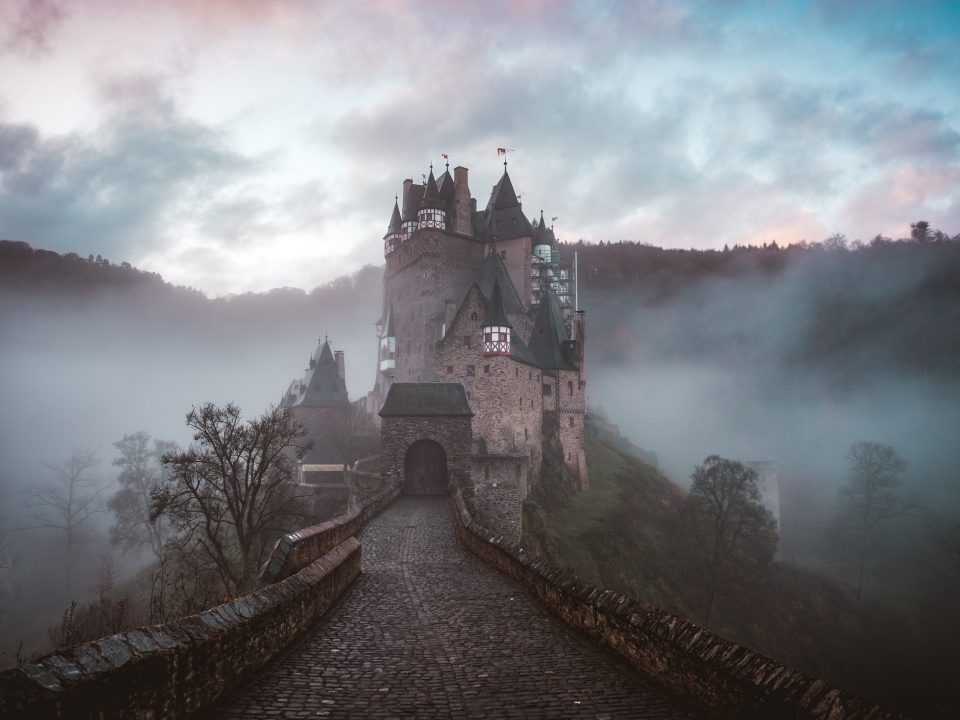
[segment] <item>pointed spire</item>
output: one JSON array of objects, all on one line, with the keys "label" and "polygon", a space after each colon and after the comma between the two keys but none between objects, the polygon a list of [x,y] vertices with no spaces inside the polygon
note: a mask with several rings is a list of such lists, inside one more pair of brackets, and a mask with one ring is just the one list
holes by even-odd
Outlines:
[{"label": "pointed spire", "polygon": [[401,232],[402,221],[397,196],[395,196],[395,203],[385,238],[391,235],[398,234]]},{"label": "pointed spire", "polygon": [[484,322],[484,327],[511,327],[506,314],[504,307],[500,285],[499,278],[495,278],[494,283],[488,308]]},{"label": "pointed spire", "polygon": [[504,173],[500,180],[494,188],[488,207],[495,209],[501,209],[513,207],[519,207],[519,202],[511,180],[509,175],[505,169]]},{"label": "pointed spire", "polygon": [[437,184],[434,176],[431,163],[430,172],[427,181],[422,201],[420,205],[420,209],[443,209],[442,203],[440,197]]}]

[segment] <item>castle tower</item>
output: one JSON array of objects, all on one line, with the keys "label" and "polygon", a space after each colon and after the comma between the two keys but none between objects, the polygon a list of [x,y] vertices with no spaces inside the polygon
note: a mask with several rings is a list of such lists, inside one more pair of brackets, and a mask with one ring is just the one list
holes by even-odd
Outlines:
[{"label": "castle tower", "polygon": [[542,209],[539,222],[535,232],[533,254],[546,263],[552,263],[553,245],[553,241],[552,232],[546,227]]},{"label": "castle tower", "polygon": [[395,197],[395,204],[387,232],[384,237],[384,252],[385,256],[398,249],[401,243],[402,223],[400,211],[397,200]]},{"label": "castle tower", "polygon": [[423,198],[418,209],[417,218],[418,228],[437,228],[442,230],[446,228],[446,215],[431,165],[429,176],[425,188]]},{"label": "castle tower", "polygon": [[499,281],[495,279],[489,306],[482,329],[483,339],[482,349],[484,357],[501,356],[509,356],[511,352],[511,328],[504,309]]}]

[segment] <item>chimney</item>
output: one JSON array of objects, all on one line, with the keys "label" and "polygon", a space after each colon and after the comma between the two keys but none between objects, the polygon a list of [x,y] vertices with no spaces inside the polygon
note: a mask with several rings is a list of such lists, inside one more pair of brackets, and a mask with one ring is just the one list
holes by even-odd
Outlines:
[{"label": "chimney", "polygon": [[413,183],[412,179],[406,179],[403,181],[402,202],[401,215],[402,219],[406,219],[409,215],[410,195],[410,190]]},{"label": "chimney", "polygon": [[340,350],[334,352],[335,358],[335,364],[341,381],[345,383],[345,374],[344,351]]},{"label": "chimney", "polygon": [[472,213],[473,205],[468,184],[468,169],[459,165],[454,170],[454,230],[459,233],[466,234],[472,234]]}]

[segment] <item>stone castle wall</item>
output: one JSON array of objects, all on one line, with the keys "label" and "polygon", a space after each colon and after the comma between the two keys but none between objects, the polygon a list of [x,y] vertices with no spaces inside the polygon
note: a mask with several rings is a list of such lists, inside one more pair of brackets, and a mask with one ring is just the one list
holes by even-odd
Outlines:
[{"label": "stone castle wall", "polygon": [[461,486],[466,485],[470,480],[471,417],[389,417],[382,417],[382,458],[381,471],[390,482],[403,483],[407,450],[413,443],[425,439],[438,443],[444,450],[447,462],[448,480]]},{"label": "stone castle wall", "polygon": [[397,341],[395,382],[428,382],[434,380],[434,345],[440,338],[445,316],[445,306],[449,299],[458,305],[483,256],[483,244],[470,239],[433,229],[423,229],[416,232],[402,244],[401,249],[388,255],[384,283],[384,308],[393,306]]},{"label": "stone castle wall", "polygon": [[486,453],[529,453],[531,458],[530,469],[538,473],[541,456],[541,439],[542,399],[540,389],[542,371],[506,356],[483,357],[480,328],[486,311],[486,305],[479,290],[474,288],[468,296],[443,342],[438,345],[435,369],[435,375],[440,381],[463,382],[473,412],[473,436],[478,441],[483,440]]}]

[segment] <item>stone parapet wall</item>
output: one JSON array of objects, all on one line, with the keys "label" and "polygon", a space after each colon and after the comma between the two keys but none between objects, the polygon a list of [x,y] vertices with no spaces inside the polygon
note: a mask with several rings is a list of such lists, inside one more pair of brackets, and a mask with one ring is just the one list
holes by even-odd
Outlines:
[{"label": "stone parapet wall", "polygon": [[0,717],[47,718],[182,718],[202,713],[245,677],[263,667],[281,650],[323,616],[361,572],[361,551],[359,541],[350,537],[295,575],[216,608],[164,625],[139,628],[75,646],[70,650],[0,673]]},{"label": "stone parapet wall", "polygon": [[530,558],[520,546],[489,530],[472,518],[462,496],[456,491],[451,497],[454,524],[460,542],[478,558],[524,585],[539,602],[568,624],[583,631],[630,662],[637,669],[665,688],[710,710],[711,717],[736,718],[813,718],[825,720],[873,720],[903,718],[899,713],[883,709],[868,701],[829,685],[824,681],[795,671],[714,634],[704,628],[612,591],[595,587],[546,562]]},{"label": "stone parapet wall", "polygon": [[501,535],[510,542],[518,543],[522,535],[522,506],[527,494],[527,481],[529,470],[529,457],[525,454],[505,455],[472,455],[470,484],[460,489],[471,513],[486,527]]},{"label": "stone parapet wall", "polygon": [[400,492],[400,485],[391,483],[359,505],[354,504],[347,512],[331,520],[284,535],[277,542],[273,551],[261,570],[260,579],[263,584],[276,583],[298,572],[358,532],[368,520],[390,505]]}]

